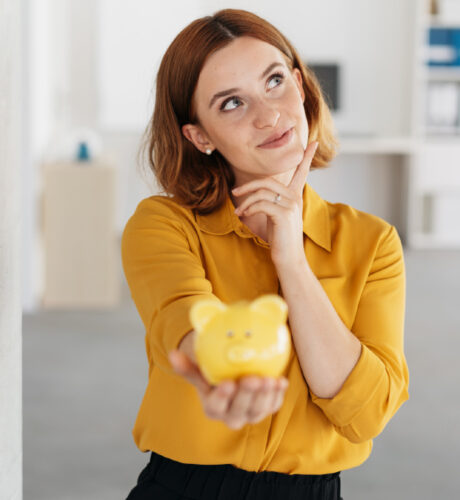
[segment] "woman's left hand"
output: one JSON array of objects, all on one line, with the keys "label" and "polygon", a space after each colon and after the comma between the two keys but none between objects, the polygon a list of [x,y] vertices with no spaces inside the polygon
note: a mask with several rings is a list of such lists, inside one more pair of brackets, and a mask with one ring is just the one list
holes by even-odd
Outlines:
[{"label": "woman's left hand", "polygon": [[[235,197],[252,192],[234,212],[238,215],[249,216],[261,212],[267,215],[267,224],[268,242],[271,247],[271,258],[275,265],[292,265],[305,260],[303,240],[303,191],[310,168],[311,163],[319,142],[311,142],[305,150],[303,160],[299,163],[288,187],[271,177],[253,180],[231,191]],[[279,192],[281,197],[278,201],[274,200]]]}]

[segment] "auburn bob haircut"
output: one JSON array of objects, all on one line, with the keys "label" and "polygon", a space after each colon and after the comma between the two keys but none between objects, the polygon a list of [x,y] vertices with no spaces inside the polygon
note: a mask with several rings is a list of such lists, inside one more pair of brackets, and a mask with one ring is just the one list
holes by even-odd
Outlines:
[{"label": "auburn bob haircut", "polygon": [[203,215],[213,211],[222,205],[234,185],[235,179],[232,171],[225,158],[216,150],[210,155],[203,154],[184,136],[181,129],[184,124],[197,122],[193,107],[193,97],[200,72],[208,56],[227,45],[237,37],[250,36],[275,46],[283,53],[291,71],[297,67],[302,75],[305,98],[304,106],[309,129],[309,142],[315,141],[319,142],[310,170],[326,167],[335,156],[338,142],[334,135],[331,115],[322,93],[320,85],[313,72],[302,61],[294,47],[275,27],[265,20],[248,11],[235,9],[223,9],[213,15],[197,19],[184,28],[175,38],[164,54],[156,77],[156,94],[154,112],[144,133],[141,153],[148,156],[148,164],[153,172],[160,187],[166,195],[175,197],[180,204]]}]

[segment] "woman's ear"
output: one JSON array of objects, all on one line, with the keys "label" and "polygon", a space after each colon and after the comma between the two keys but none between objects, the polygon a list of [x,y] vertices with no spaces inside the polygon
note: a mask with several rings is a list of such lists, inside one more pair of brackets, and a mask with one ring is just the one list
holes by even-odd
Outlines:
[{"label": "woman's ear", "polygon": [[186,124],[182,126],[182,132],[185,137],[201,152],[205,153],[207,148],[214,149],[213,145],[209,141],[206,136],[198,125],[190,124]]},{"label": "woman's ear", "polygon": [[299,69],[294,67],[293,72],[293,76],[301,94],[302,100],[303,103],[305,100],[305,93],[303,87],[303,80],[302,75]]}]

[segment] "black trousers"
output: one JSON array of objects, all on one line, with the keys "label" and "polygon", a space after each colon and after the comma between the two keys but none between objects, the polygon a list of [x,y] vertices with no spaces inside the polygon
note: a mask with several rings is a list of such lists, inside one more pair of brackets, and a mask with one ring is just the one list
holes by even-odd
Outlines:
[{"label": "black trousers", "polygon": [[284,474],[271,471],[251,472],[237,468],[230,464],[220,465],[205,465],[185,464],[166,458],[152,451],[150,460],[138,477],[137,484],[131,491],[126,500],[250,500],[343,500],[340,495],[340,472],[321,475]]}]

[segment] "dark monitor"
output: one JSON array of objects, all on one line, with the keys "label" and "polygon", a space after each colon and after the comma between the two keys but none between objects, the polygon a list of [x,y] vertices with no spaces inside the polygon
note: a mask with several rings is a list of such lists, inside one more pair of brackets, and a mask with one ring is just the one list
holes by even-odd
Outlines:
[{"label": "dark monitor", "polygon": [[310,63],[306,64],[315,74],[320,83],[324,97],[328,105],[331,110],[338,110],[340,105],[339,98],[339,88],[340,83],[339,78],[339,66],[336,64]]}]

